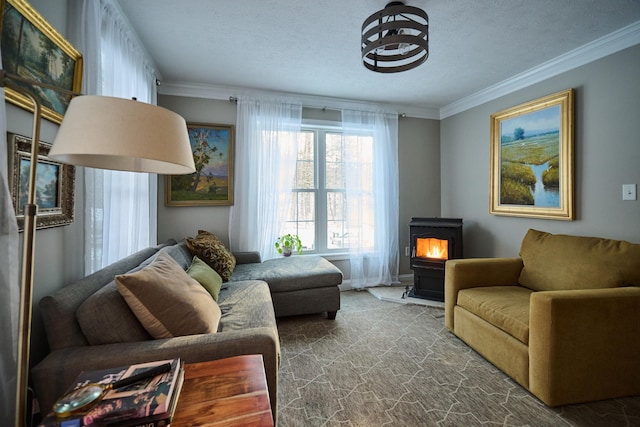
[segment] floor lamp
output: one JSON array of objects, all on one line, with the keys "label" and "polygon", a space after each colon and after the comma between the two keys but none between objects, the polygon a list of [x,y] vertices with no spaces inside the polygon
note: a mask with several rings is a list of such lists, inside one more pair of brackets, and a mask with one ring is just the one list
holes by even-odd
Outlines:
[{"label": "floor lamp", "polygon": [[[163,108],[133,100],[99,96],[76,96],[71,101],[60,126],[48,157],[63,163],[104,169],[165,174],[187,174],[195,172],[195,168],[185,120],[177,114]],[[15,83],[21,82],[69,93],[59,88],[27,80],[0,70],[0,83],[30,98],[34,108],[33,133],[27,204],[24,209],[25,218],[20,292],[15,427],[24,427],[26,420],[26,411],[32,311],[32,299],[37,208],[36,201],[36,177],[41,114],[40,103],[30,91]]]}]

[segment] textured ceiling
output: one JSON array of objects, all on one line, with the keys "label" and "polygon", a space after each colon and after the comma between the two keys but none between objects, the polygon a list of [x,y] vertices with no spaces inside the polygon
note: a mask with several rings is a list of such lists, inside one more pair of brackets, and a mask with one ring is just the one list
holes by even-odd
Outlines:
[{"label": "textured ceiling", "polygon": [[424,9],[430,16],[430,55],[425,63],[413,70],[395,74],[378,74],[365,69],[360,60],[360,28],[365,18],[386,5],[386,0],[119,0],[120,5],[156,64],[163,83],[246,88],[345,99],[398,104],[432,108],[441,108],[560,56],[640,20],[640,0],[409,0],[407,4]]}]

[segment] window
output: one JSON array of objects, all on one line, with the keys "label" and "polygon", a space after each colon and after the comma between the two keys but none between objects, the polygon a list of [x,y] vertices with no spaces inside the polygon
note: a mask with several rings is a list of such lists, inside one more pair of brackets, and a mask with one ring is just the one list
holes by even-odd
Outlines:
[{"label": "window", "polygon": [[[349,247],[349,236],[347,231],[345,173],[345,142],[340,132],[333,129],[314,127],[306,127],[297,138],[298,150],[296,169],[291,202],[283,233],[298,234],[302,241],[304,252],[329,253],[345,252]],[[357,153],[359,160],[370,164],[372,144],[360,144],[359,148],[364,150]]]}]

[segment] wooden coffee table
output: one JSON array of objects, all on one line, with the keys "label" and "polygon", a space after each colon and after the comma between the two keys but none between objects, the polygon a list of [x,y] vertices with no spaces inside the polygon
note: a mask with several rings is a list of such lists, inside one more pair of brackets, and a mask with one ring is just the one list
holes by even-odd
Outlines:
[{"label": "wooden coffee table", "polygon": [[274,426],[263,363],[262,355],[247,355],[200,363],[185,364],[185,379],[172,422],[170,427],[199,426],[229,427],[234,426]]}]

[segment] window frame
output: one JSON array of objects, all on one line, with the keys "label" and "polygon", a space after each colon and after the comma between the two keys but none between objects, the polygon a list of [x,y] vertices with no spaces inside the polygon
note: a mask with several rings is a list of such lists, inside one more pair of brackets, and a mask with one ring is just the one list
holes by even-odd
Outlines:
[{"label": "window frame", "polygon": [[[326,138],[327,134],[335,134],[342,135],[342,127],[340,123],[314,120],[303,120],[300,133],[312,133],[314,136],[313,142],[314,156],[314,188],[310,189],[306,188],[292,188],[292,193],[315,193],[315,210],[314,214],[315,236],[315,242],[316,247],[312,250],[304,250],[302,254],[310,254],[328,256],[333,260],[344,258],[349,252],[349,248],[344,248],[328,249],[328,234],[327,195],[331,192],[341,192],[334,189],[330,189],[326,188]],[[342,188],[342,192],[347,191]]]}]

